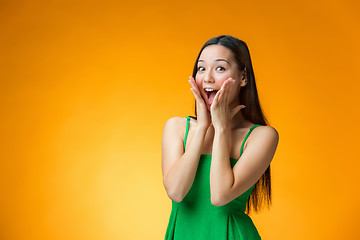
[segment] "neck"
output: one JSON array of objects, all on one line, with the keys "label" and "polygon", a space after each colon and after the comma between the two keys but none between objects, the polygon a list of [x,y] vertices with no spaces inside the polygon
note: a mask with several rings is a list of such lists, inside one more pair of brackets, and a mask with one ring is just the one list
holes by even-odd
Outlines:
[{"label": "neck", "polygon": [[241,110],[232,118],[231,123],[231,129],[243,128],[247,128],[251,122],[245,119],[244,115],[243,114],[243,110]]},{"label": "neck", "polygon": [[[245,118],[243,112],[245,111],[242,109],[238,111],[231,120],[231,121],[230,125],[231,129],[244,128],[248,128],[250,124],[251,125],[253,124]],[[236,108],[234,107],[241,105],[239,101],[239,99],[236,99],[229,105],[230,109]]]}]

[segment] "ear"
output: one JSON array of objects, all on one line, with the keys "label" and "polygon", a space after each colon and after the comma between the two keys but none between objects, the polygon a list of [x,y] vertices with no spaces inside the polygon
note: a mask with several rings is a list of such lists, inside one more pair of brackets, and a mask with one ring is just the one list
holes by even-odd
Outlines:
[{"label": "ear", "polygon": [[243,87],[247,84],[248,81],[247,78],[246,66],[243,71],[241,73],[241,77],[240,86]]}]

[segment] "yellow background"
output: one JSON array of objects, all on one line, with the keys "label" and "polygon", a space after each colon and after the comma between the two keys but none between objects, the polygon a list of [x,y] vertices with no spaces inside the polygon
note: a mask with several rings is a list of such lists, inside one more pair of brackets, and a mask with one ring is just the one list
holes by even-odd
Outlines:
[{"label": "yellow background", "polygon": [[359,62],[360,54],[359,41],[360,6],[358,1],[163,1],[19,1],[0,2],[1,154],[0,181],[0,239],[9,240],[46,239],[56,240],[71,239],[97,240],[134,239],[163,239],[171,210],[171,204],[162,185],[161,162],[161,137],[164,124],[169,117],[194,115],[194,99],[187,81],[199,50],[205,41],[220,34],[233,35],[247,42],[251,52],[261,104],[272,126],[278,130],[281,139],[272,164],[273,206],[259,214],[250,214],[263,239],[289,240],[320,239],[359,239],[358,218],[360,214],[359,179]]}]

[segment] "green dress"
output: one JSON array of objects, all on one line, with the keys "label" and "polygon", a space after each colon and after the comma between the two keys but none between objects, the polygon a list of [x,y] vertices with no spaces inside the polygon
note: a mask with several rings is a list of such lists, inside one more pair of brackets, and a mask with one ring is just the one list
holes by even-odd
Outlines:
[{"label": "green dress", "polygon": [[[251,219],[245,212],[246,208],[246,204],[253,189],[255,184],[241,195],[227,204],[220,206],[215,206],[211,204],[210,191],[210,177],[211,155],[201,154],[195,178],[191,188],[187,194],[181,202],[172,201],[172,208],[165,236],[165,240],[257,240],[261,238],[256,228]],[[240,157],[243,151],[244,143],[253,129],[260,125],[256,123],[249,131],[244,139],[241,148]],[[184,152],[188,133],[190,117],[187,117],[187,122],[184,143]],[[237,159],[230,158],[232,168],[237,161]]]}]

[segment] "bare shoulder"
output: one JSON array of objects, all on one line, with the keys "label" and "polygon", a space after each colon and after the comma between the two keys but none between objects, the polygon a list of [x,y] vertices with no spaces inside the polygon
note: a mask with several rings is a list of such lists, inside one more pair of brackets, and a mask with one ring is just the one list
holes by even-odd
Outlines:
[{"label": "bare shoulder", "polygon": [[163,129],[164,134],[169,134],[173,136],[182,136],[185,132],[185,128],[187,119],[183,117],[179,117],[175,116],[177,117],[172,117],[167,120],[164,126],[164,131]]},{"label": "bare shoulder", "polygon": [[[258,143],[261,142],[269,144],[276,148],[277,145],[279,140],[279,134],[277,130],[273,127],[268,125],[259,125],[261,126],[256,127],[249,136],[248,143],[249,141],[249,144],[256,142]],[[248,145],[247,143],[246,146]]]},{"label": "bare shoulder", "polygon": [[166,124],[180,124],[178,123],[182,124],[180,123],[186,122],[186,118],[182,117],[174,116],[176,117],[173,117],[169,118],[166,122]]},{"label": "bare shoulder", "polygon": [[177,117],[172,117],[167,120],[164,126],[164,128],[171,129],[182,129],[186,124],[187,119],[183,117],[179,117],[175,116]]},{"label": "bare shoulder", "polygon": [[269,138],[274,139],[279,139],[279,134],[277,130],[274,127],[266,125],[262,125],[257,127],[253,130],[253,135],[255,135]]}]

